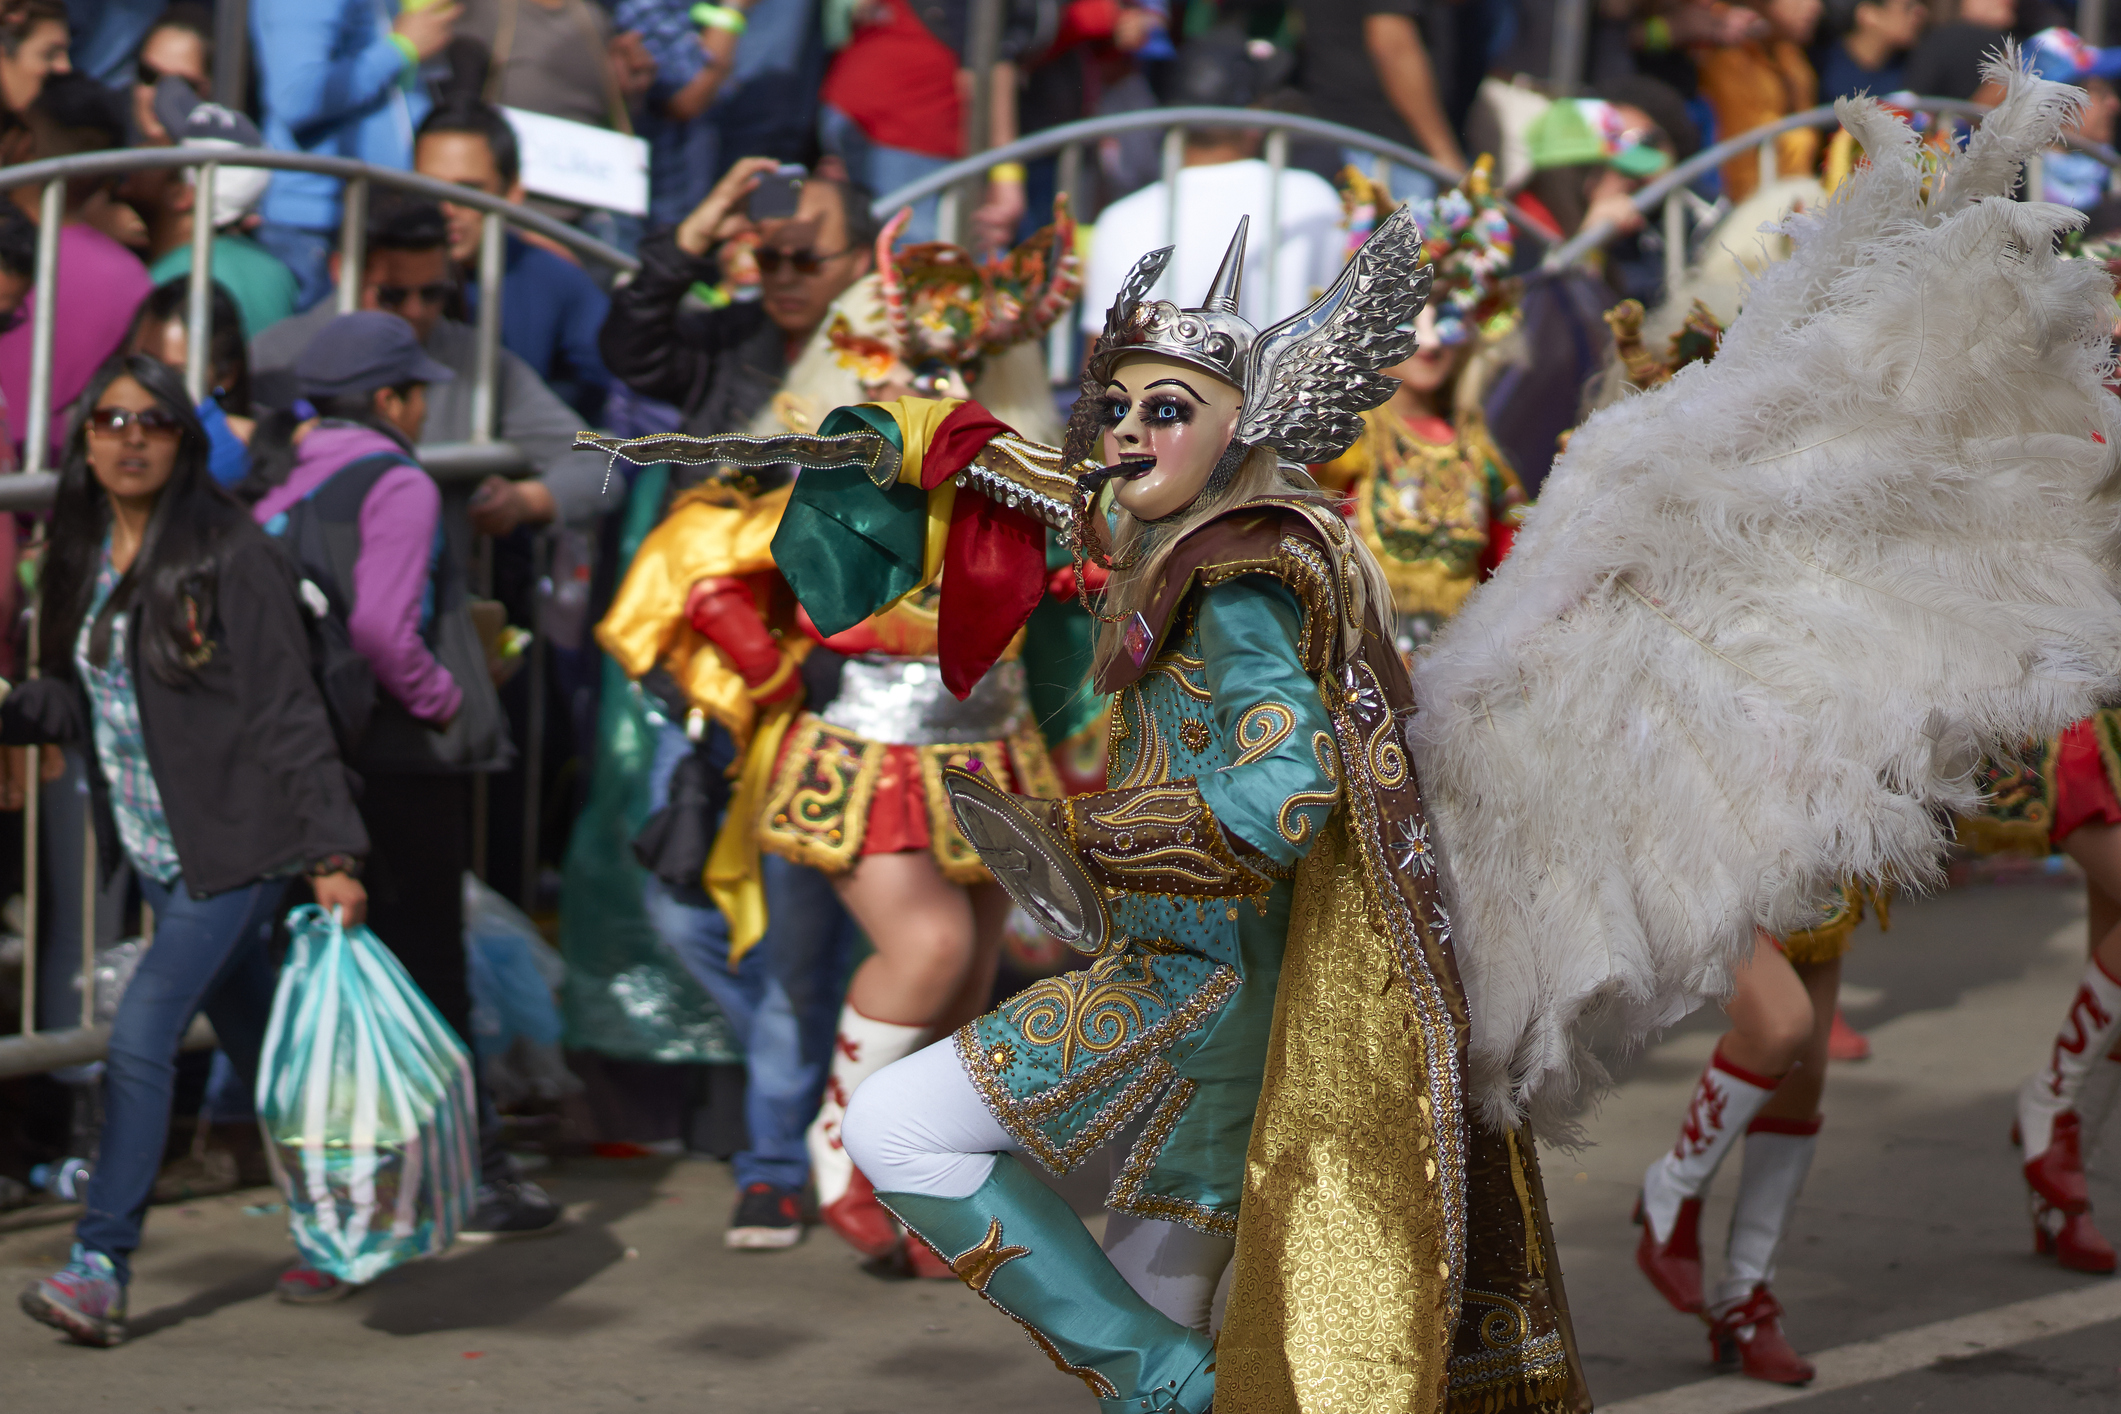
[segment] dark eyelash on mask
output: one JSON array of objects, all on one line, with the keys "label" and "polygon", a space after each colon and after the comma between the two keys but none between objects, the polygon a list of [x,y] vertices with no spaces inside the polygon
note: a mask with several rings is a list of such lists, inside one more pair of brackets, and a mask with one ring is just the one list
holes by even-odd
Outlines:
[{"label": "dark eyelash on mask", "polygon": [[1106,395],[1101,398],[1101,418],[1107,425],[1116,426],[1125,419],[1130,406],[1127,400]]},{"label": "dark eyelash on mask", "polygon": [[1191,401],[1173,394],[1153,394],[1144,400],[1144,422],[1167,421],[1188,425],[1194,418],[1195,409]]}]

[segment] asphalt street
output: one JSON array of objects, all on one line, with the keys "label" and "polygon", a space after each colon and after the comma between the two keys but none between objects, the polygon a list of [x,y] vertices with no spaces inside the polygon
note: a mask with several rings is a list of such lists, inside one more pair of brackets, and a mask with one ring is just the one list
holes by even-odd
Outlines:
[{"label": "asphalt street", "polygon": [[[720,1164],[661,1160],[571,1160],[543,1178],[571,1212],[567,1230],[547,1239],[457,1250],[443,1261],[398,1271],[337,1306],[287,1308],[269,1294],[291,1251],[270,1190],[244,1192],[153,1212],[133,1294],[135,1340],[114,1352],[72,1348],[8,1308],[0,1311],[0,1410],[165,1411],[492,1411],[502,1414],[649,1409],[880,1414],[1007,1410],[1014,1414],[1085,1414],[1090,1402],[1006,1321],[956,1285],[880,1279],[822,1230],[789,1253],[730,1253],[719,1244],[733,1189]],[[2064,882],[1974,886],[1899,906],[1885,936],[1867,924],[1847,968],[1849,1017],[1872,1037],[1875,1057],[1832,1074],[1821,1148],[1777,1282],[1793,1342],[1820,1361],[1821,1379],[1810,1391],[1783,1391],[1711,1371],[1699,1322],[1670,1312],[1634,1271],[1628,1211],[1643,1166],[1672,1139],[1690,1086],[1721,1028],[1701,1016],[1618,1068],[1619,1084],[1587,1123],[1593,1146],[1544,1161],[1585,1366],[1601,1409],[1639,1414],[1712,1414],[1771,1406],[1805,1413],[2121,1410],[2121,1281],[2073,1276],[2034,1256],[2008,1133],[2010,1092],[2044,1052],[2083,958],[2081,896]],[[0,1283],[12,1289],[65,1257],[64,1228],[0,1235]],[[2121,1232],[2121,1133],[2094,1179],[2094,1198]],[[1722,1231],[1736,1174],[1727,1169],[1710,1201],[1704,1236]]]}]

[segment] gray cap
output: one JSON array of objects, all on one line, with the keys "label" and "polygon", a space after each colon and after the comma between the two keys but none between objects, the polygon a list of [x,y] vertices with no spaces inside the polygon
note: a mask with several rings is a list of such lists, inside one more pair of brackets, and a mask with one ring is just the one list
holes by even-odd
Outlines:
[{"label": "gray cap", "polygon": [[337,316],[322,328],[296,360],[294,371],[302,397],[356,396],[408,382],[439,383],[453,380],[453,372],[425,354],[411,325],[398,316],[380,311],[361,311]]}]

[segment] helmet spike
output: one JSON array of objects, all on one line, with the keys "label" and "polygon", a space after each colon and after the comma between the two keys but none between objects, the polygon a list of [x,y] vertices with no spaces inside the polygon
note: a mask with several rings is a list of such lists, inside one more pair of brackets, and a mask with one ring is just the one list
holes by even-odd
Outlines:
[{"label": "helmet spike", "polygon": [[1239,297],[1249,222],[1249,214],[1241,217],[1201,308],[1201,312],[1235,314],[1239,311]]}]

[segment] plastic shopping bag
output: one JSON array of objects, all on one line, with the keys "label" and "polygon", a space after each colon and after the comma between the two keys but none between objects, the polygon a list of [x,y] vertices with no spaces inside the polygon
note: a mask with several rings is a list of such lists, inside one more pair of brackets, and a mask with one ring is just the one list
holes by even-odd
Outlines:
[{"label": "plastic shopping bag", "polygon": [[289,1206],[293,1236],[304,1257],[317,1268],[349,1283],[361,1284],[404,1262],[440,1253],[451,1244],[473,1200],[477,1182],[476,1106],[469,1053],[387,949],[365,928],[343,929],[334,916],[311,904],[295,910],[289,920],[292,943],[277,991],[260,1064],[257,1108],[275,1181]]},{"label": "plastic shopping bag", "polygon": [[527,916],[468,870],[462,880],[467,965],[472,998],[472,1032],[477,1055],[482,1061],[506,1053],[518,1036],[537,1046],[557,1046],[563,1029],[554,993],[564,981],[565,964]]}]

